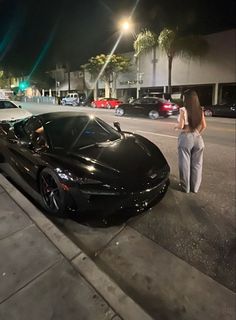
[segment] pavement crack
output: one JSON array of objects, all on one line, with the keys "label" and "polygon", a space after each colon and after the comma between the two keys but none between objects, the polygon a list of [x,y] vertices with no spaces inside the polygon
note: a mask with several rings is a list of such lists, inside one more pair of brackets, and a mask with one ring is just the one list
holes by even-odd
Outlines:
[{"label": "pavement crack", "polygon": [[127,224],[124,224],[120,230],[108,241],[105,245],[100,248],[95,252],[94,251],[93,257],[96,258],[108,247],[109,247],[110,243],[113,242],[114,239],[122,233],[120,232],[124,232],[123,231],[127,226]]},{"label": "pavement crack", "polygon": [[30,280],[20,287],[15,291],[7,296],[7,297],[0,301],[0,305],[1,304],[8,300],[12,297],[17,294],[22,290],[27,287],[30,283],[34,282],[36,279],[40,277],[48,271],[53,268],[59,263],[63,260],[63,257],[61,257],[52,264],[42,271],[40,272]]}]

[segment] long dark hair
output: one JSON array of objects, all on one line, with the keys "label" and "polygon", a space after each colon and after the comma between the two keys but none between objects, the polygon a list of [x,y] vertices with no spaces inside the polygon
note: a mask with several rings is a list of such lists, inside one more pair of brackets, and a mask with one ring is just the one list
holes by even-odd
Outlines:
[{"label": "long dark hair", "polygon": [[190,129],[195,130],[200,124],[202,120],[202,110],[197,93],[193,90],[188,90],[184,92],[184,106],[187,110],[188,116],[188,120]]}]

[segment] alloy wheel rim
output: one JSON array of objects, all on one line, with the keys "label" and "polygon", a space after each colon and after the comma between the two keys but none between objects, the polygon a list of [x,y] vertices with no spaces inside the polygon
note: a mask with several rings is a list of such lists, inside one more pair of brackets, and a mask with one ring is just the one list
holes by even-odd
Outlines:
[{"label": "alloy wheel rim", "polygon": [[212,116],[212,111],[208,110],[206,110],[205,113],[206,116]]},{"label": "alloy wheel rim", "polygon": [[124,113],[123,109],[117,108],[117,110],[116,110],[118,115],[123,115]]},{"label": "alloy wheel rim", "polygon": [[45,203],[48,208],[49,209],[56,212],[57,211],[59,211],[60,207],[60,192],[58,187],[54,179],[51,175],[47,174],[43,174],[41,177],[41,191],[43,199]]},{"label": "alloy wheel rim", "polygon": [[157,119],[159,116],[158,112],[154,111],[152,111],[149,113],[150,117],[150,118],[155,119]]}]

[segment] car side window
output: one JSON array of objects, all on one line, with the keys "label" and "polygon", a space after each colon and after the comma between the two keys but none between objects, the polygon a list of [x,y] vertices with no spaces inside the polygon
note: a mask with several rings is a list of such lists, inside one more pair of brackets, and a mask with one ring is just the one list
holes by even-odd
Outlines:
[{"label": "car side window", "polygon": [[25,124],[24,127],[24,131],[29,138],[31,139],[36,129],[41,127],[42,125],[41,121],[37,118],[35,117],[30,118]]},{"label": "car side window", "polygon": [[142,99],[141,100],[141,104],[149,104],[150,103],[150,99],[148,98],[144,98]]},{"label": "car side window", "polygon": [[9,101],[0,101],[0,109],[4,109],[17,108],[17,106],[16,106],[12,103]]}]

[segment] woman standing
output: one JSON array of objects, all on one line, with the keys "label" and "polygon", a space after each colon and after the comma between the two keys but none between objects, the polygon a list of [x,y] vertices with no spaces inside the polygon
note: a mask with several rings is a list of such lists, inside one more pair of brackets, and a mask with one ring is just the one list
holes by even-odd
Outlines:
[{"label": "woman standing", "polygon": [[204,143],[201,134],[206,127],[206,123],[204,115],[196,92],[192,90],[187,90],[184,95],[184,106],[180,108],[180,112],[178,120],[179,123],[176,129],[180,129],[181,131],[178,138],[178,148],[179,170],[180,182],[182,190],[187,193],[192,192],[197,193],[199,189],[201,183],[202,177],[202,171],[203,157]]}]

